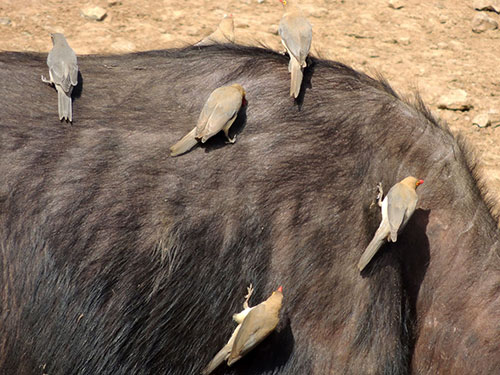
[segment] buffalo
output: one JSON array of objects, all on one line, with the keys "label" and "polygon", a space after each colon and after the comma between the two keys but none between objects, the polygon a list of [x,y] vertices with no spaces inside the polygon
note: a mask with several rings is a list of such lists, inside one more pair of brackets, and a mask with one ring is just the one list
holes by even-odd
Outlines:
[{"label": "buffalo", "polygon": [[[218,45],[110,56],[79,56],[80,80],[73,93],[73,125],[58,122],[55,90],[39,81],[46,69],[45,54],[3,52],[0,58],[0,374],[199,374],[233,332],[232,314],[240,311],[247,285],[253,283],[255,292],[249,304],[257,304],[282,284],[284,297],[279,326],[265,341],[233,366],[220,365],[215,374],[492,374],[500,370],[500,257],[499,230],[484,188],[478,182],[473,156],[424,105],[418,96],[403,99],[381,78],[374,79],[337,62],[309,58],[298,100],[289,97],[288,57],[264,48]],[[374,203],[378,182],[386,189],[409,174],[424,179],[416,212],[396,242],[385,245],[361,274],[355,266],[380,222],[380,211]],[[176,158],[169,157],[169,147],[193,128],[207,96],[217,87],[235,83],[244,86],[247,100],[230,132],[238,135],[236,143],[226,145],[222,134]]]}]

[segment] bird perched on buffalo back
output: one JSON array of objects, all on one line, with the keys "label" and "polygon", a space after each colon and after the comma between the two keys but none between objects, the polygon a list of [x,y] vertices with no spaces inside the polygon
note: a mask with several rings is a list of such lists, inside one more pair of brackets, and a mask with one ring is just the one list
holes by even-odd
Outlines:
[{"label": "bird perched on buffalo back", "polygon": [[291,74],[290,95],[297,99],[299,94],[303,77],[303,68],[307,67],[306,58],[311,47],[312,35],[312,28],[307,19],[303,16],[301,12],[290,4],[289,0],[278,0],[283,4],[285,11],[281,19],[279,26],[279,33],[283,44],[290,57],[289,67],[288,68]]},{"label": "bird perched on buffalo back", "polygon": [[396,242],[397,237],[413,214],[415,210],[418,198],[415,189],[425,181],[409,176],[396,184],[390,189],[386,197],[380,202],[382,195],[381,187],[379,185],[379,206],[381,206],[382,216],[382,220],[373,238],[362,255],[358,263],[359,271],[363,270],[386,240]]},{"label": "bird perched on buffalo back", "polygon": [[282,304],[283,295],[281,286],[265,301],[253,307],[249,307],[248,302],[253,290],[250,285],[245,301],[243,305],[244,309],[242,312],[233,315],[233,319],[239,324],[234,331],[230,339],[226,344],[216,355],[202,373],[204,375],[208,375],[226,359],[228,366],[232,365],[265,339],[276,327],[279,321],[279,314]]},{"label": "bird perched on buffalo back", "polygon": [[49,68],[49,81],[42,76],[42,81],[54,85],[58,94],[58,111],[60,120],[65,119],[72,122],[72,102],[71,95],[73,88],[78,82],[78,67],[76,54],[67,42],[63,34],[59,33],[53,33],[51,37],[53,44],[53,48],[49,53],[47,59],[47,64]]},{"label": "bird perched on buffalo back", "polygon": [[176,156],[186,152],[196,145],[198,141],[204,143],[210,138],[222,130],[227,138],[229,143],[235,143],[236,136],[229,138],[229,129],[235,120],[243,102],[244,102],[245,92],[242,86],[238,84],[220,87],[216,89],[211,93],[204,106],[200,114],[196,127],[179,141],[170,148],[171,156]]},{"label": "bird perched on buffalo back", "polygon": [[218,44],[229,43],[234,43],[234,22],[233,17],[230,13],[229,15],[225,15],[214,32],[207,36],[199,42],[194,45],[196,46],[205,46],[220,43]]}]

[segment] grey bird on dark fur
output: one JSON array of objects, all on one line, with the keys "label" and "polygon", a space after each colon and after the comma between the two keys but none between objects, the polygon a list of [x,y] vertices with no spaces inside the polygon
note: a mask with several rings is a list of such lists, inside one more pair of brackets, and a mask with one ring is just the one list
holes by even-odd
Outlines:
[{"label": "grey bird on dark fur", "polygon": [[78,67],[76,54],[67,42],[63,34],[59,33],[51,34],[53,48],[49,53],[47,59],[47,64],[49,68],[49,80],[42,76],[42,81],[54,85],[58,93],[58,111],[60,120],[66,119],[72,123],[72,102],[71,95],[73,88],[78,82]]}]

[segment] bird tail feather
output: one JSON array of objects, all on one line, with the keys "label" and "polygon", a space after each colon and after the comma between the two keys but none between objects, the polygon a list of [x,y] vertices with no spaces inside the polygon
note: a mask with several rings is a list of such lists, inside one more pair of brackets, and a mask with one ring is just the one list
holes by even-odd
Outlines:
[{"label": "bird tail feather", "polygon": [[386,239],[385,231],[386,231],[384,227],[379,227],[376,232],[373,238],[365,250],[360,259],[358,263],[358,268],[360,272],[364,269],[384,243]]},{"label": "bird tail feather", "polygon": [[170,155],[173,156],[177,156],[184,153],[188,151],[192,148],[198,143],[195,137],[196,132],[196,128],[193,129],[179,141],[170,148]]},{"label": "bird tail feather", "polygon": [[215,356],[207,366],[202,372],[202,375],[207,375],[214,371],[223,361],[227,359],[229,355],[231,350],[231,346],[227,344],[215,355]]},{"label": "bird tail feather", "polygon": [[61,120],[66,119],[72,122],[72,101],[71,96],[64,92],[64,91],[65,90],[57,88],[58,96],[58,107],[59,119]]},{"label": "bird tail feather", "polygon": [[302,84],[303,74],[302,68],[299,62],[292,56],[291,57],[291,62],[290,60],[291,68],[291,77],[290,96],[297,98],[300,92],[301,84]]}]

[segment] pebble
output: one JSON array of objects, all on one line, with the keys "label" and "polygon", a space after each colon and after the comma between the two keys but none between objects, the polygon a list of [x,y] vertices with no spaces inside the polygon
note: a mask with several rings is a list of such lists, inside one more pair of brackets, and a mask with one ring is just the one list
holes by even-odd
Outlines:
[{"label": "pebble", "polygon": [[135,50],[136,48],[135,44],[127,40],[123,39],[119,39],[118,41],[114,42],[111,46],[113,49],[119,52],[131,52]]},{"label": "pebble", "polygon": [[467,98],[467,91],[460,89],[456,89],[445,95],[441,96],[438,102],[438,108],[443,109],[457,111],[467,111],[473,108],[472,104],[470,102]]},{"label": "pebble", "polygon": [[478,126],[479,128],[483,128],[487,127],[491,125],[491,121],[488,113],[483,113],[475,116],[472,122],[472,124]]},{"label": "pebble", "polygon": [[321,18],[327,16],[329,12],[327,8],[319,7],[315,7],[317,6],[309,8],[307,10],[310,16],[314,18]]},{"label": "pebble", "polygon": [[474,16],[474,17],[472,21],[472,31],[476,33],[480,33],[489,30],[493,30],[498,28],[498,24],[495,20],[483,13],[479,13]]},{"label": "pebble", "polygon": [[86,18],[92,20],[98,21],[102,21],[106,16],[107,14],[106,10],[100,7],[96,6],[97,7],[88,7],[81,10],[82,15]]},{"label": "pebble", "polygon": [[411,42],[410,38],[408,37],[400,37],[398,41],[401,45],[405,45],[406,46],[410,44]]},{"label": "pebble", "polygon": [[278,35],[279,33],[279,26],[276,24],[271,24],[268,28],[267,32],[274,35]]},{"label": "pebble", "polygon": [[6,17],[0,17],[0,25],[10,25],[11,23],[11,22],[10,18]]},{"label": "pebble", "polygon": [[474,9],[481,11],[491,11],[495,12],[500,13],[500,1],[490,0],[474,0],[473,5]]},{"label": "pebble", "polygon": [[401,0],[389,0],[388,5],[390,8],[398,10],[404,7],[404,2]]}]

